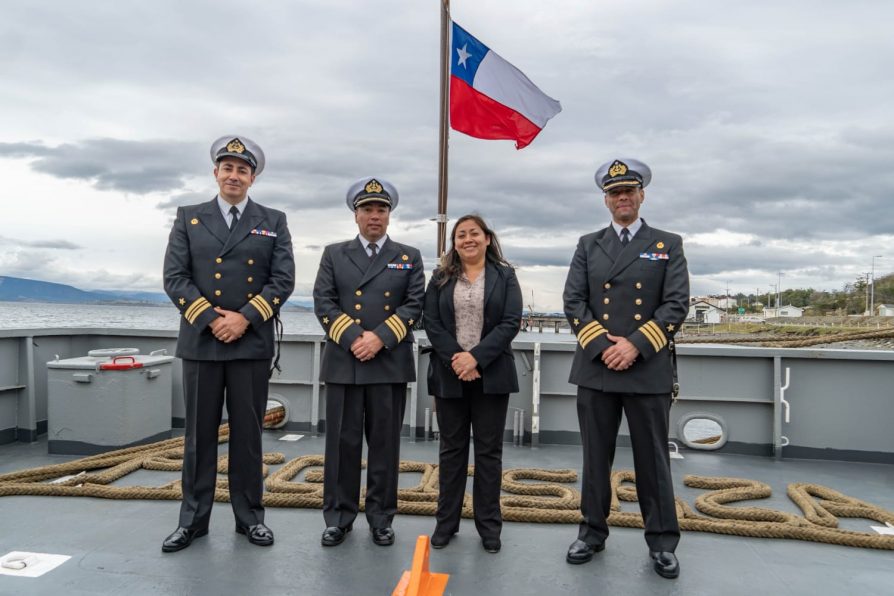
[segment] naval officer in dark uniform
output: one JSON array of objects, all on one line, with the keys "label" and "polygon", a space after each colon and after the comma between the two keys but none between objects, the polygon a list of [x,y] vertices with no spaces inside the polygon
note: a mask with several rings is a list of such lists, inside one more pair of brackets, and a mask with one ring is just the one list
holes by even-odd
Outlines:
[{"label": "naval officer in dark uniform", "polygon": [[400,200],[394,186],[381,178],[363,178],[349,187],[346,200],[360,231],[355,239],[330,245],[324,249],[313,292],[315,313],[327,334],[319,380],[326,383],[326,434],[323,511],[326,527],[321,540],[323,546],[336,546],[345,539],[359,511],[362,442],[365,433],[368,449],[367,484],[365,511],[374,544],[385,546],[394,544],[392,521],[397,509],[400,434],[403,422],[407,383],[416,380],[412,327],[421,315],[424,297],[424,278],[421,254],[416,248],[395,242],[387,234],[390,215]]},{"label": "naval officer in dark uniform", "polygon": [[674,552],[679,539],[667,441],[669,412],[675,383],[673,338],[688,312],[689,278],[681,237],[649,226],[638,216],[652,172],[644,163],[633,159],[615,159],[602,165],[594,175],[613,220],[608,227],[581,237],[572,260],[563,295],[565,313],[578,341],[569,381],[578,386],[577,406],[583,446],[583,468],[581,510],[583,517],[577,540],[569,548],[566,559],[574,564],[587,562],[602,549],[609,532],[606,521],[611,505],[610,477],[622,411],[627,418],[633,450],[638,500],[645,524],[645,537],[657,574],[671,579],[679,575],[679,565]]},{"label": "naval officer in dark uniform", "polygon": [[210,153],[220,194],[207,203],[178,208],[164,261],[164,289],[182,314],[176,354],[182,359],[186,417],[185,445],[182,478],[183,495],[178,528],[163,541],[162,551],[173,552],[189,546],[194,538],[207,534],[216,483],[218,432],[224,401],[229,414],[229,491],[238,533],[246,535],[251,543],[264,546],[273,545],[273,533],[264,523],[261,434],[266,405],[271,358],[274,354],[274,319],[293,290],[295,269],[290,235],[284,213],[258,204],[248,197],[248,190],[266,164],[261,148],[244,136],[228,135],[213,142]]}]

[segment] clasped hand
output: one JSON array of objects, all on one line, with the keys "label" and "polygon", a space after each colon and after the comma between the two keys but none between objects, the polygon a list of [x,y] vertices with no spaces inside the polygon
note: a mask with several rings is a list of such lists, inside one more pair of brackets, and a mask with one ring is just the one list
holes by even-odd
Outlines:
[{"label": "clasped hand", "polygon": [[227,310],[220,307],[215,307],[214,310],[220,316],[210,322],[209,326],[213,334],[216,338],[224,343],[231,343],[237,340],[243,336],[247,330],[249,322],[240,312]]},{"label": "clasped hand", "polygon": [[372,359],[384,346],[380,338],[372,331],[364,330],[362,334],[354,340],[351,346],[351,351],[356,358],[361,361],[367,361]]},{"label": "clasped hand", "polygon": [[453,355],[451,365],[456,375],[463,381],[471,381],[480,378],[480,373],[477,369],[478,361],[468,352],[460,352]]},{"label": "clasped hand", "polygon": [[638,350],[634,344],[624,337],[610,334],[606,334],[607,338],[615,344],[603,351],[601,357],[602,362],[611,370],[622,371],[627,369],[632,365],[639,354]]}]

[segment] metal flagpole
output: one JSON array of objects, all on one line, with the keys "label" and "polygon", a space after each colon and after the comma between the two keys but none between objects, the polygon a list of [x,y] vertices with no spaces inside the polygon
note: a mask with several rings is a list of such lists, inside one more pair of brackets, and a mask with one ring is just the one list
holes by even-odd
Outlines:
[{"label": "metal flagpole", "polygon": [[437,228],[437,255],[439,259],[445,252],[446,246],[447,201],[448,187],[448,128],[449,106],[449,66],[451,58],[450,53],[450,27],[449,0],[441,0],[441,59],[440,82],[440,123],[439,146],[439,178]]}]

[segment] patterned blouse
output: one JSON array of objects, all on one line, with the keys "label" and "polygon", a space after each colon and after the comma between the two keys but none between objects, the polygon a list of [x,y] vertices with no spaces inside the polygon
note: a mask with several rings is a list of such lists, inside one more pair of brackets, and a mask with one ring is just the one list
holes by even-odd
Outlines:
[{"label": "patterned blouse", "polygon": [[466,352],[480,343],[483,326],[483,321],[485,278],[485,273],[483,269],[474,282],[470,282],[464,273],[460,274],[456,282],[453,296],[455,312],[456,335],[457,341]]}]

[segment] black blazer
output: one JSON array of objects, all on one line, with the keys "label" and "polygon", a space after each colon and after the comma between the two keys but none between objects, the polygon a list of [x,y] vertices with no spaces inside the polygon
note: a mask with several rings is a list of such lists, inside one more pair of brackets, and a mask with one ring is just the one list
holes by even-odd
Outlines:
[{"label": "black blazer", "polygon": [[[515,272],[511,267],[496,265],[488,261],[485,268],[484,317],[481,341],[469,351],[478,362],[478,369],[482,377],[484,394],[505,394],[519,391],[518,382],[511,342],[519,332],[522,314],[522,296]],[[424,324],[427,336],[433,348],[428,369],[428,394],[443,398],[462,398],[462,383],[452,369],[451,359],[454,354],[465,351],[456,341],[455,314],[453,298],[456,280],[452,279],[441,287],[434,280],[430,281],[425,295],[424,314]]]}]

